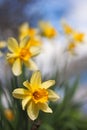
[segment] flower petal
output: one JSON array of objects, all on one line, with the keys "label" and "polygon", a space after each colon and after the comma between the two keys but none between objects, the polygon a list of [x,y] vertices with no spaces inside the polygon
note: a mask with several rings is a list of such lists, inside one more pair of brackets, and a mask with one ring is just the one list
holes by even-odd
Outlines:
[{"label": "flower petal", "polygon": [[39,112],[38,106],[37,104],[36,106],[34,102],[30,102],[27,108],[27,113],[31,120],[35,120],[38,116]]},{"label": "flower petal", "polygon": [[28,104],[31,99],[31,96],[28,96],[22,100],[22,108],[24,111],[27,104]]},{"label": "flower petal", "polygon": [[48,96],[49,100],[54,101],[58,100],[60,97],[52,90],[48,89]]},{"label": "flower petal", "polygon": [[23,81],[23,84],[26,88],[30,90],[31,88],[31,86],[29,82],[28,81],[27,79],[24,83]]},{"label": "flower petal", "polygon": [[13,38],[9,38],[8,41],[8,49],[12,52],[17,52],[19,50],[18,43],[16,40],[16,39]]},{"label": "flower petal", "polygon": [[17,58],[13,64],[13,67],[12,68],[13,74],[17,76],[21,74],[22,72],[21,60],[18,58],[18,60]]},{"label": "flower petal", "polygon": [[18,56],[14,53],[7,53],[7,59],[12,58],[16,58]]},{"label": "flower petal", "polygon": [[31,78],[30,83],[35,86],[39,86],[41,83],[41,75],[40,71],[37,71],[33,73]]},{"label": "flower petal", "polygon": [[28,97],[29,93],[26,89],[18,88],[19,89],[15,89],[12,93],[14,97],[20,99],[24,99],[27,95]]},{"label": "flower petal", "polygon": [[24,64],[31,70],[38,70],[38,69],[35,63],[30,59],[28,60],[30,61],[24,61]]},{"label": "flower petal", "polygon": [[43,89],[44,87],[46,89],[54,85],[55,84],[55,80],[49,80],[45,82],[44,81],[41,85]]},{"label": "flower petal", "polygon": [[41,104],[42,103],[38,104],[39,109],[47,113],[52,113],[52,109],[49,107],[47,103]]},{"label": "flower petal", "polygon": [[21,33],[26,32],[29,28],[29,24],[26,22],[22,24],[19,28],[19,32]]},{"label": "flower petal", "polygon": [[20,47],[22,48],[26,46],[28,44],[29,40],[29,36],[27,36],[23,38],[20,43]]},{"label": "flower petal", "polygon": [[37,55],[41,52],[41,47],[32,47],[31,46],[30,51],[32,55],[32,56],[36,56]]}]

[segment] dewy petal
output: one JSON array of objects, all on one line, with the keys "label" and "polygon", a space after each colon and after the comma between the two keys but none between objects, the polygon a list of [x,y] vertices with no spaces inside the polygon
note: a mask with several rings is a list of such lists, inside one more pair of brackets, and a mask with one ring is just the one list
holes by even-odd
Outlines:
[{"label": "dewy petal", "polygon": [[8,49],[12,52],[17,52],[19,50],[18,43],[16,40],[16,39],[13,38],[9,38],[8,41]]},{"label": "dewy petal", "polygon": [[34,62],[30,59],[28,60],[30,61],[24,61],[24,64],[31,70],[38,70],[38,68]]},{"label": "dewy petal", "polygon": [[30,94],[28,92],[26,89],[18,88],[19,89],[15,89],[12,93],[12,94],[15,98],[22,99],[23,99]]},{"label": "dewy petal", "polygon": [[22,72],[22,70],[21,61],[18,57],[14,63],[13,62],[13,67],[12,68],[13,74],[17,76],[21,74]]},{"label": "dewy petal", "polygon": [[24,83],[23,81],[23,85],[28,89],[31,90],[31,86],[29,82],[28,81],[27,79]]},{"label": "dewy petal", "polygon": [[35,120],[38,116],[39,112],[38,105],[35,105],[34,102],[30,102],[28,105],[27,109],[27,113],[31,120]]},{"label": "dewy petal", "polygon": [[37,55],[41,52],[41,47],[32,47],[31,46],[30,51],[32,55],[32,56],[36,56]]},{"label": "dewy petal", "polygon": [[20,47],[22,48],[26,46],[28,44],[29,40],[29,36],[27,36],[23,38],[20,43]]},{"label": "dewy petal", "polygon": [[60,98],[59,95],[58,95],[52,90],[48,89],[48,96],[49,100],[54,101],[58,100]]},{"label": "dewy petal", "polygon": [[24,111],[27,104],[28,104],[31,99],[31,96],[28,96],[22,100],[22,108]]},{"label": "dewy petal", "polygon": [[41,83],[41,75],[40,71],[37,71],[33,73],[31,79],[30,78],[30,83],[35,86],[39,86]]},{"label": "dewy petal", "polygon": [[45,82],[44,81],[41,85],[43,89],[44,87],[46,89],[54,85],[55,84],[55,80],[49,80]]},{"label": "dewy petal", "polygon": [[42,103],[38,104],[39,109],[47,113],[52,113],[52,109],[49,107],[47,103],[41,104]]}]

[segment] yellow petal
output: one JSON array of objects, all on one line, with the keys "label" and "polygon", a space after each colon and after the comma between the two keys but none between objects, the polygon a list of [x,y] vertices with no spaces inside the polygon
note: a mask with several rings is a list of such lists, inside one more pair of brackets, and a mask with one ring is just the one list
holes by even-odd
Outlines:
[{"label": "yellow petal", "polygon": [[16,58],[18,56],[14,53],[7,53],[7,59],[12,58]]},{"label": "yellow petal", "polygon": [[29,24],[26,22],[22,24],[19,28],[20,33],[26,32],[29,28]]},{"label": "yellow petal", "polygon": [[41,83],[41,75],[40,71],[37,71],[33,73],[31,78],[30,83],[35,86],[39,86]]},{"label": "yellow petal", "polygon": [[23,38],[20,43],[20,47],[22,48],[26,46],[28,44],[29,40],[29,36],[27,36]]},{"label": "yellow petal", "polygon": [[52,113],[52,109],[49,107],[47,103],[41,104],[41,102],[38,106],[40,110],[41,110],[47,113]]},{"label": "yellow petal", "polygon": [[41,47],[32,47],[31,46],[30,51],[32,55],[32,56],[36,56],[37,55],[41,52]]},{"label": "yellow petal", "polygon": [[38,69],[35,63],[30,59],[28,60],[30,61],[24,61],[24,64],[31,70],[38,70]]},{"label": "yellow petal", "polygon": [[28,104],[31,99],[31,96],[28,96],[22,100],[22,108],[24,111],[27,104]]},{"label": "yellow petal", "polygon": [[25,97],[29,95],[29,93],[26,89],[18,88],[19,89],[15,89],[12,93],[12,95],[16,98],[20,99],[24,99]]},{"label": "yellow petal", "polygon": [[22,73],[21,60],[19,58],[17,59],[16,60],[13,64],[12,70],[14,75],[18,76],[19,75]]},{"label": "yellow petal", "polygon": [[60,97],[52,90],[48,90],[48,96],[49,100],[54,101],[58,100]]},{"label": "yellow petal", "polygon": [[38,106],[33,103],[35,102],[30,102],[27,108],[27,113],[31,120],[35,120],[38,116],[39,112]]},{"label": "yellow petal", "polygon": [[12,52],[17,52],[19,50],[18,43],[16,40],[16,39],[13,38],[9,38],[8,41],[8,49]]},{"label": "yellow petal", "polygon": [[49,80],[45,82],[44,81],[41,85],[43,89],[44,87],[46,89],[54,85],[55,84],[55,80]]},{"label": "yellow petal", "polygon": [[23,84],[26,88],[30,90],[31,88],[31,86],[29,82],[28,81],[27,79],[24,83],[23,81]]}]

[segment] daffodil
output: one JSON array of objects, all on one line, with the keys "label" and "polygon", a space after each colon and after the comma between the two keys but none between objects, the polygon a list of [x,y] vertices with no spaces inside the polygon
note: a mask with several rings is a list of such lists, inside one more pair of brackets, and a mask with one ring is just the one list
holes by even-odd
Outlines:
[{"label": "daffodil", "polygon": [[18,99],[22,99],[22,109],[25,110],[26,108],[27,112],[27,113],[30,118],[30,119],[34,120],[38,117],[39,111],[40,110],[44,111],[42,112],[52,113],[52,111],[50,107],[48,105],[48,101],[57,101],[55,100],[59,99],[59,97],[53,90],[49,89],[51,86],[55,84],[55,81],[53,80],[49,80],[42,83],[41,80],[41,75],[40,71],[35,71],[37,72],[34,72],[30,80],[30,84],[28,81],[28,80],[23,83],[24,87],[25,85],[25,89],[23,88],[18,88],[13,91],[13,96]]},{"label": "daffodil", "polygon": [[31,41],[31,46],[41,46],[41,41],[39,36],[38,35],[38,29],[29,27],[29,25],[26,21],[26,23],[23,23],[19,28],[19,39],[22,40],[25,36],[29,36]]},{"label": "daffodil", "polygon": [[28,35],[28,36],[32,37],[36,35],[38,31],[36,30],[38,29],[30,28],[28,23],[26,22],[27,23],[23,23],[19,28],[19,35],[20,39],[21,39]]},{"label": "daffodil", "polygon": [[70,35],[68,34],[72,34],[73,30],[71,26],[68,24],[67,24],[65,20],[62,20],[62,28],[63,26],[64,33]]},{"label": "daffodil", "polygon": [[36,64],[30,59],[35,56],[39,53],[40,53],[40,48],[38,47],[31,47],[31,45],[29,43],[29,37],[25,37],[18,45],[18,41],[17,43],[16,39],[12,38],[9,38],[8,41],[8,48],[10,52],[7,54],[7,58],[9,62],[10,63],[12,64],[12,68],[13,74],[17,76],[21,74],[22,72],[22,64],[24,63],[29,69],[33,70],[37,70],[37,68]]},{"label": "daffodil", "polygon": [[40,29],[42,33],[42,35],[47,36],[45,37],[51,38],[55,37],[57,34],[57,32],[53,26],[48,22],[40,21],[39,24]]},{"label": "daffodil", "polygon": [[73,42],[80,43],[84,41],[85,34],[83,33],[81,33],[77,31],[74,29],[64,21],[62,21],[63,31],[64,29],[65,35],[66,33],[69,37],[73,38],[71,39],[75,41]]},{"label": "daffodil", "polygon": [[84,33],[77,32],[73,32],[73,39],[79,43],[84,41],[84,35],[85,37]]},{"label": "daffodil", "polygon": [[71,41],[67,47],[67,51],[71,53],[71,54],[75,54],[76,43],[72,42]]}]

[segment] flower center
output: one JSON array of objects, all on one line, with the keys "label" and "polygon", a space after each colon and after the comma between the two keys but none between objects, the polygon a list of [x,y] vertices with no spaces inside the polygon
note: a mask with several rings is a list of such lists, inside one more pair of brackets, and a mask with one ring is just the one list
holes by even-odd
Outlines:
[{"label": "flower center", "polygon": [[29,49],[22,48],[20,51],[20,57],[21,59],[26,61],[27,60],[31,57],[31,52],[30,54]]},{"label": "flower center", "polygon": [[43,103],[47,101],[48,99],[48,93],[46,89],[39,89],[35,91],[34,91],[33,95],[33,99],[35,103],[39,103],[37,102]]}]

